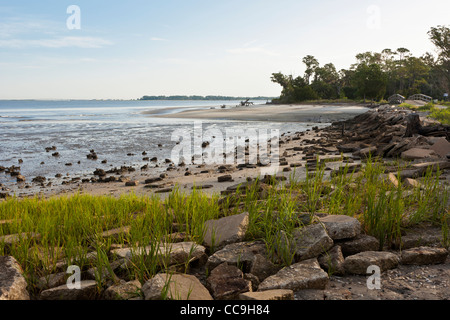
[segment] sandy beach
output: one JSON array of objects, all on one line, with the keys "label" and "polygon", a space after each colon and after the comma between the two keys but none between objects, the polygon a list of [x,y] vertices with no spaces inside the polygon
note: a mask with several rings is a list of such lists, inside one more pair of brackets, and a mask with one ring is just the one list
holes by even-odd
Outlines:
[{"label": "sandy beach", "polygon": [[317,105],[275,105],[269,104],[267,105],[235,106],[234,107],[228,106],[225,108],[218,108],[203,110],[189,110],[177,113],[164,114],[164,110],[142,112],[144,114],[162,118],[195,119],[253,121],[288,122],[304,122],[327,123],[348,119],[348,118],[364,112],[368,109],[361,105],[339,104]]},{"label": "sandy beach", "polygon": [[[126,164],[136,169],[122,174],[112,173],[100,178],[94,174],[62,177],[63,183],[54,181],[51,185],[46,182],[39,184],[34,183],[20,184],[14,193],[19,197],[30,196],[37,194],[47,197],[55,195],[82,193],[96,195],[108,195],[119,196],[123,194],[134,193],[140,195],[147,195],[155,193],[162,197],[167,196],[177,186],[181,192],[191,192],[193,187],[202,187],[204,192],[210,194],[219,193],[234,185],[242,183],[262,175],[267,171],[267,167],[251,166],[226,165],[219,163],[212,165],[200,165],[188,164],[181,166],[174,165],[164,159],[159,158],[157,162],[149,162],[147,166],[143,168],[132,163]],[[170,119],[227,120],[262,121],[299,123],[299,131],[291,132],[280,137],[279,155],[282,165],[278,167],[278,172],[268,172],[274,174],[288,178],[292,175],[300,179],[304,177],[306,160],[304,152],[294,151],[301,145],[305,150],[310,146],[315,144],[320,137],[319,128],[312,126],[322,123],[321,128],[332,122],[350,119],[359,114],[367,112],[367,108],[355,105],[322,105],[318,106],[298,105],[257,105],[248,107],[227,107],[227,109],[217,109],[205,108],[198,110],[190,110],[172,114],[161,114],[152,116]],[[340,154],[336,148],[330,152],[320,157],[332,157]],[[230,181],[218,182],[219,177],[227,175],[231,176]],[[330,162],[329,169],[342,164],[342,162]],[[148,116],[153,112],[143,112],[143,116]],[[293,164],[297,164],[292,170],[288,169]],[[108,183],[103,180],[112,176]],[[134,186],[126,186],[126,181],[133,185]],[[312,123],[306,127],[304,123]],[[161,171],[164,177],[160,179]]]}]

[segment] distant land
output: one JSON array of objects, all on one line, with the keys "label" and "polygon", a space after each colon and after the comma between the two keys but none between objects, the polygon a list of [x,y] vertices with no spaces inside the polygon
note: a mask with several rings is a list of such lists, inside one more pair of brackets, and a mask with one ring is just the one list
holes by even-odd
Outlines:
[{"label": "distant land", "polygon": [[255,100],[271,100],[276,98],[274,97],[265,97],[261,96],[257,97],[242,97],[220,96],[192,96],[177,95],[173,96],[144,96],[138,100],[248,100],[246,99]]}]

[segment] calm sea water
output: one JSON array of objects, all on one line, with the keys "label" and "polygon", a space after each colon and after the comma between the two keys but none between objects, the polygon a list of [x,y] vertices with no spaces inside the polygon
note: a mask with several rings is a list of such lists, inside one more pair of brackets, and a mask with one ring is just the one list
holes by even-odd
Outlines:
[{"label": "calm sea water", "polygon": [[[237,105],[240,101],[0,101],[0,166],[8,167],[14,165],[21,167],[20,173],[26,177],[28,182],[35,176],[44,176],[51,179],[58,173],[74,177],[92,174],[95,169],[100,168],[106,170],[124,165],[139,167],[148,162],[142,160],[144,150],[150,158],[157,156],[160,162],[169,157],[176,142],[171,141],[171,135],[178,128],[194,129],[194,120],[156,118],[143,112],[152,110],[156,114],[177,112],[188,109],[196,109]],[[205,130],[212,127],[220,129],[224,132],[226,128],[278,129],[281,133],[303,131],[315,124],[202,120]],[[10,186],[15,184],[15,179],[4,173],[0,173],[0,183]],[[89,160],[86,156],[93,148],[99,157],[97,161]],[[56,151],[46,152],[45,147],[57,147]],[[52,152],[59,152],[60,157],[53,157]],[[101,160],[107,160],[107,164],[102,164]],[[19,158],[24,162],[19,164]]]}]

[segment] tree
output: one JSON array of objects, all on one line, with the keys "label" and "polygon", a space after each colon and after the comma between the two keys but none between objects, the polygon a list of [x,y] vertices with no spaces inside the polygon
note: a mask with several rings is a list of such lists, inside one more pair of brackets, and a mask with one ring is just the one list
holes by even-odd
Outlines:
[{"label": "tree", "polygon": [[445,26],[439,26],[437,27],[432,27],[428,33],[430,39],[437,49],[438,54],[438,58],[435,64],[435,68],[439,70],[443,78],[442,85],[450,93],[450,28]]},{"label": "tree", "polygon": [[357,92],[365,101],[367,98],[379,100],[382,99],[386,91],[386,86],[387,80],[386,76],[383,72],[378,64],[373,63],[369,65],[363,64],[359,65],[356,70],[353,78],[354,84],[357,88]]},{"label": "tree", "polygon": [[313,75],[315,72],[315,70],[319,67],[319,63],[317,59],[314,56],[310,55],[305,56],[302,61],[306,66],[305,74],[304,79],[307,85],[308,84],[309,86],[310,82],[310,79]]}]

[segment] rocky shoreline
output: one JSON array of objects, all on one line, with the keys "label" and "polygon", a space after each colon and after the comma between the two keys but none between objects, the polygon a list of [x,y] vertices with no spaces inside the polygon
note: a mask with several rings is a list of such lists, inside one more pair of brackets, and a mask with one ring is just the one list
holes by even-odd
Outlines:
[{"label": "rocky shoreline", "polygon": [[[62,260],[60,272],[41,279],[42,290],[38,296],[30,296],[19,266],[13,257],[0,257],[0,299],[77,300],[106,299],[160,299],[164,294],[173,299],[214,300],[234,299],[249,300],[448,300],[450,296],[450,262],[447,249],[443,247],[442,231],[430,224],[404,231],[400,247],[385,247],[380,250],[378,240],[364,233],[358,220],[352,217],[317,214],[302,227],[295,231],[292,245],[295,249],[295,262],[288,267],[282,268],[269,259],[265,244],[258,241],[244,241],[249,221],[247,212],[242,214],[206,222],[206,240],[202,243],[191,242],[179,233],[171,235],[171,239],[177,239],[170,247],[170,254],[165,256],[168,269],[144,283],[121,276],[134,253],[127,246],[111,250],[113,275],[102,269],[111,279],[99,293],[94,276],[95,270],[83,271],[80,290],[70,290],[65,283],[69,275],[64,271],[68,264]],[[427,170],[442,170],[441,183],[448,185],[450,162],[449,127],[440,125],[413,111],[381,106],[350,120],[333,123],[330,127],[282,136],[280,148],[282,154],[279,181],[287,180],[291,173],[301,178],[305,173],[305,167],[312,168],[319,162],[325,163],[327,175],[339,171],[345,163],[358,171],[361,161],[371,156],[407,162],[409,166],[401,172],[403,183],[417,184]],[[166,172],[158,176],[129,175],[119,182],[112,179],[100,194],[112,194],[111,185],[120,193],[126,190],[146,194],[152,193],[169,194],[177,184],[188,190],[197,185],[210,192],[220,192],[225,196],[234,195],[237,185],[256,178],[259,169],[258,165],[208,167],[204,166],[175,167],[168,162]],[[370,290],[368,268],[373,265],[380,267],[380,287]],[[398,171],[398,166],[391,165],[385,175],[394,183],[399,183],[391,173]],[[97,172],[98,179],[107,179],[109,174],[121,175],[124,171],[116,172]],[[124,228],[105,232],[104,236],[112,236],[128,231]],[[264,192],[268,181],[260,180],[260,192]],[[160,252],[167,252],[168,243],[160,243]],[[92,193],[94,189],[83,186],[83,192]],[[15,237],[11,235],[7,240],[13,245]],[[165,286],[170,278],[170,286]]]}]

